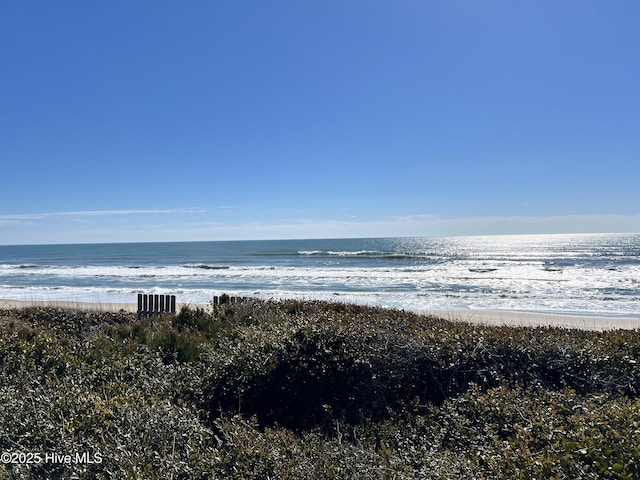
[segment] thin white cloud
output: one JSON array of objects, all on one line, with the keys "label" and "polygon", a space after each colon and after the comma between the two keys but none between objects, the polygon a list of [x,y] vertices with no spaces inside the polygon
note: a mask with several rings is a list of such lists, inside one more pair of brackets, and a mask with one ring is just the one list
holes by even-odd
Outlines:
[{"label": "thin white cloud", "polygon": [[[122,228],[102,224],[96,228],[75,227],[71,228],[38,228],[41,222],[31,221],[28,229],[0,229],[0,244],[121,242],[140,241],[254,240],[267,239],[379,237],[430,237],[468,235],[582,233],[640,233],[640,214],[632,215],[572,215],[539,217],[531,216],[498,216],[445,218],[435,215],[410,215],[367,221],[320,219],[300,219],[275,222],[235,222],[213,221],[209,218],[199,222],[180,217],[161,224],[144,222]],[[193,212],[199,210],[182,209],[178,210],[138,210],[116,211],[120,214]],[[97,213],[88,211],[89,216]],[[0,225],[4,222],[0,216]]]},{"label": "thin white cloud", "polygon": [[640,215],[574,215],[541,217],[527,216],[501,216],[450,218],[445,218],[434,215],[414,215],[367,221],[318,220],[302,219],[273,223],[252,222],[231,224],[209,222],[189,225],[176,225],[165,229],[162,233],[167,241],[176,240],[220,240],[310,238],[384,237],[442,236],[471,235],[557,233],[599,233],[612,232],[627,233],[640,232]]},{"label": "thin white cloud", "polygon": [[397,217],[388,225],[394,224],[403,230],[418,232],[418,235],[460,235],[505,234],[548,233],[567,233],[640,232],[640,215],[613,215],[564,215],[542,216],[489,216],[475,217],[445,218],[434,215],[421,215]]},{"label": "thin white cloud", "polygon": [[207,210],[191,208],[186,208],[182,209],[159,209],[155,210],[151,209],[104,210],[71,211],[63,212],[30,213],[24,214],[4,214],[0,215],[0,221],[13,221],[36,220],[57,217],[84,217],[107,216],[142,215],[153,214],[175,214],[198,213],[205,213]]}]

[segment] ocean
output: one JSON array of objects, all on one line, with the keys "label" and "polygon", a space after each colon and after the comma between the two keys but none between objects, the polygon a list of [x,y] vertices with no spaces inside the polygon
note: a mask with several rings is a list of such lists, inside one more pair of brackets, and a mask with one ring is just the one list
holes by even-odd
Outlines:
[{"label": "ocean", "polygon": [[640,234],[572,234],[568,235],[545,235],[296,240],[105,244],[0,246],[0,299],[118,303],[135,303],[138,293],[175,293],[178,302],[198,304],[211,302],[213,296],[223,293],[267,299],[318,299],[413,310],[499,309],[535,312],[614,316],[640,316]]}]

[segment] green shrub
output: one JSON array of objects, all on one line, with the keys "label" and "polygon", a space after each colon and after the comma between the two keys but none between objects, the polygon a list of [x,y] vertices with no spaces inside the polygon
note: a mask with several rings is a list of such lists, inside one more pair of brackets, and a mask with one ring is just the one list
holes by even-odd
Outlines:
[{"label": "green shrub", "polygon": [[183,309],[178,315],[140,319],[128,314],[92,314],[54,309],[0,311],[0,451],[100,452],[104,458],[101,464],[63,465],[0,465],[0,478],[401,478],[520,478],[525,479],[639,478],[640,452],[640,331],[588,332],[556,329],[494,328],[458,324],[405,312],[336,303],[287,301],[279,302],[253,301],[201,310]]},{"label": "green shrub", "polygon": [[172,324],[178,331],[193,330],[199,332],[209,332],[213,323],[214,323],[211,315],[201,308],[197,308],[193,310],[186,306],[183,306],[180,312],[175,317],[172,322]]}]

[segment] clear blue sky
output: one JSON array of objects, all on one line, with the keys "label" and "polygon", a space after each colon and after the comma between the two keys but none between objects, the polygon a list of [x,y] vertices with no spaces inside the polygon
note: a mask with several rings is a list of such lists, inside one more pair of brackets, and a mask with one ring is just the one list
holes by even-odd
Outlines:
[{"label": "clear blue sky", "polygon": [[0,244],[479,234],[559,232],[640,231],[640,3],[636,0],[435,1],[315,0],[301,1],[109,0],[104,2],[31,0],[0,3],[0,156],[2,179],[0,194]]}]

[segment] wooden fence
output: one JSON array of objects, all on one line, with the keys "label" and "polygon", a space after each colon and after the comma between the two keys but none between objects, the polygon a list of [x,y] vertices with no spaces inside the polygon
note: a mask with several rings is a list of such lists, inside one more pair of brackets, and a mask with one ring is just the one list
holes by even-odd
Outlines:
[{"label": "wooden fence", "polygon": [[161,315],[166,313],[175,314],[176,310],[176,299],[175,295],[142,294],[138,294],[138,308],[137,310],[138,318],[145,316]]},{"label": "wooden fence", "polygon": [[219,296],[213,296],[212,304],[215,306],[219,305],[230,304],[242,303],[250,299],[248,297],[230,296],[226,294],[223,294]]},{"label": "wooden fence", "polygon": [[[156,316],[164,314],[176,314],[176,299],[175,295],[143,294],[138,294],[138,305],[137,312],[138,318],[152,316]],[[236,304],[243,303],[251,299],[251,297],[233,296],[224,293],[219,296],[213,296],[212,303],[214,307],[227,304]]]}]

